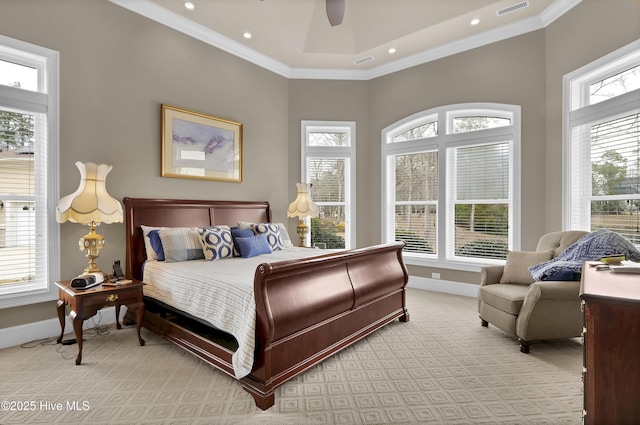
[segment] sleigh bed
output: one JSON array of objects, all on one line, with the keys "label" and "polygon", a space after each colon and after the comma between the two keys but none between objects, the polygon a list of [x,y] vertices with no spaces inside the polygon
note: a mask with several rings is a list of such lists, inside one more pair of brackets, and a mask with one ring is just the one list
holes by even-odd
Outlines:
[{"label": "sleigh bed", "polygon": [[[269,204],[265,202],[184,200],[124,198],[126,214],[126,277],[144,280],[146,313],[143,326],[181,347],[238,380],[246,391],[252,395],[258,408],[267,409],[273,405],[275,388],[334,354],[394,320],[409,321],[405,300],[405,288],[409,276],[402,259],[403,242],[337,252],[309,249],[306,258],[277,261],[269,254],[257,256],[252,263],[237,259],[224,259],[207,264],[207,260],[197,260],[181,265],[182,269],[213,266],[217,263],[229,266],[235,260],[244,268],[249,264],[258,264],[250,273],[248,285],[255,301],[254,344],[250,373],[239,377],[232,360],[239,345],[238,340],[203,318],[148,295],[153,293],[152,266],[159,261],[148,261],[142,226],[166,227],[170,228],[185,227],[235,226],[239,223],[268,223],[272,220]],[[149,267],[144,277],[145,266]]]}]

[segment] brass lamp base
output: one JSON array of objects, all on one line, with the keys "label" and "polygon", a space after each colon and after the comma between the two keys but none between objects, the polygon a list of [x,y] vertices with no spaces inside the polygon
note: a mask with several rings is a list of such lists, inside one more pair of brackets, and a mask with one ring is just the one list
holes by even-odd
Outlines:
[{"label": "brass lamp base", "polygon": [[104,246],[105,242],[103,236],[96,233],[95,229],[99,224],[99,222],[92,222],[89,224],[90,228],[90,232],[79,239],[79,247],[81,251],[87,251],[86,257],[89,258],[89,266],[84,270],[84,274],[95,273],[101,273],[106,281],[107,275],[97,265],[95,261],[99,256],[99,252]]},{"label": "brass lamp base", "polygon": [[306,247],[305,243],[306,237],[309,231],[309,227],[303,222],[305,221],[300,221],[300,223],[297,227],[297,233],[300,238],[300,247]]}]

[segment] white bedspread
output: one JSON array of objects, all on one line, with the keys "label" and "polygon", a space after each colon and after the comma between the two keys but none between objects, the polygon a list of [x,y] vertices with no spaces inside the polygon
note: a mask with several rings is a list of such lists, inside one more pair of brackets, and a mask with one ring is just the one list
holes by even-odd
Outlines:
[{"label": "white bedspread", "polygon": [[238,343],[239,347],[232,357],[232,364],[236,378],[242,378],[250,373],[253,366],[255,343],[255,325],[256,315],[253,283],[255,271],[259,264],[316,256],[326,252],[297,247],[293,247],[250,258],[228,258],[212,262],[201,260],[168,263],[156,261],[146,261],[144,269],[145,295],[197,317],[234,336]]}]

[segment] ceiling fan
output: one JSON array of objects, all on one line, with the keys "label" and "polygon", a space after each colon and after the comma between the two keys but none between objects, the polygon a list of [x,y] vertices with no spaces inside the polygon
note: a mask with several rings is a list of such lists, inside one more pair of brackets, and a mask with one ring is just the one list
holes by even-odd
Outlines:
[{"label": "ceiling fan", "polygon": [[336,26],[342,23],[345,11],[345,0],[326,0],[326,11],[329,22],[332,26]]}]

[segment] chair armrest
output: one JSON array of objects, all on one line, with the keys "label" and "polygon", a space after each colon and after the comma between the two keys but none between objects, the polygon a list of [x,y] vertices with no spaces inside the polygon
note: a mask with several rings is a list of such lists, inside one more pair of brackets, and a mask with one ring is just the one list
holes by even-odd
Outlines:
[{"label": "chair armrest", "polygon": [[483,286],[491,284],[499,283],[503,273],[504,269],[504,265],[494,265],[492,266],[486,266],[481,268],[481,281],[480,286]]},{"label": "chair armrest", "polygon": [[525,301],[531,294],[535,299],[572,300],[579,299],[580,285],[580,281],[537,281],[530,286],[526,296],[525,297]]},{"label": "chair armrest", "polygon": [[580,286],[580,281],[537,281],[530,285],[517,319],[516,326],[516,336],[526,341],[541,339],[571,338],[580,335],[583,321],[583,315],[580,309],[581,300],[579,296]]}]

